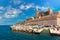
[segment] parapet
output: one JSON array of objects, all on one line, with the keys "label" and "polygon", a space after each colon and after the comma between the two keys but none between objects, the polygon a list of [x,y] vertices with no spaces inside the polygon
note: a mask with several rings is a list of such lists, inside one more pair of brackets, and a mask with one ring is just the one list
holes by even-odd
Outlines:
[{"label": "parapet", "polygon": [[60,11],[58,11],[57,14],[60,15]]}]

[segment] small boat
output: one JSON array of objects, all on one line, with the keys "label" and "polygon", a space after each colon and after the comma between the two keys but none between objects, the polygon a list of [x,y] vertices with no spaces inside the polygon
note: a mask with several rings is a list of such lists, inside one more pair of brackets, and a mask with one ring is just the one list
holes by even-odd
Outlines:
[{"label": "small boat", "polygon": [[60,37],[60,29],[58,28],[50,28],[49,30],[51,35],[59,35]]},{"label": "small boat", "polygon": [[42,29],[33,29],[33,33],[38,34],[39,34],[44,30]]}]

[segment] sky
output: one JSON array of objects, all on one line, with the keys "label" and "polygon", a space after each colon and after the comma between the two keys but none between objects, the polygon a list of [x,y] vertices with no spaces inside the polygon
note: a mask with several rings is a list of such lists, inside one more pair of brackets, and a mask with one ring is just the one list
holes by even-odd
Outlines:
[{"label": "sky", "polygon": [[0,25],[8,25],[17,24],[15,23],[26,21],[26,19],[31,18],[35,16],[36,8],[38,8],[39,12],[48,10],[48,8],[50,8],[55,12],[60,11],[60,0],[0,0]]}]

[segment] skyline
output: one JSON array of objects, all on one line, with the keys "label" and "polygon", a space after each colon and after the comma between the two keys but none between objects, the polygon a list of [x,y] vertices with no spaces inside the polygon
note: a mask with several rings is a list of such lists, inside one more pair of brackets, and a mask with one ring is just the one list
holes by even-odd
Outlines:
[{"label": "skyline", "polygon": [[41,11],[45,11],[43,10],[47,11],[49,7],[50,8],[55,12],[58,11],[60,11],[60,7],[59,3],[60,5],[60,0],[54,0],[56,1],[50,0],[0,0],[0,25],[10,25],[20,22],[24,21],[28,18],[32,18],[31,17],[35,16],[35,12],[36,6],[38,8],[39,12]]}]

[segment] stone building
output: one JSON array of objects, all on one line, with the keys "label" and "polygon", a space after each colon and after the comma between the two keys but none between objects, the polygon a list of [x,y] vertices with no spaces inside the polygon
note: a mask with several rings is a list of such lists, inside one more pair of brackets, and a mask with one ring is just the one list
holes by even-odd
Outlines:
[{"label": "stone building", "polygon": [[26,21],[22,23],[25,25],[60,25],[60,12],[58,11],[59,12],[54,12],[49,8],[48,7],[48,11],[38,12],[38,9],[36,9],[36,16],[26,20]]}]

